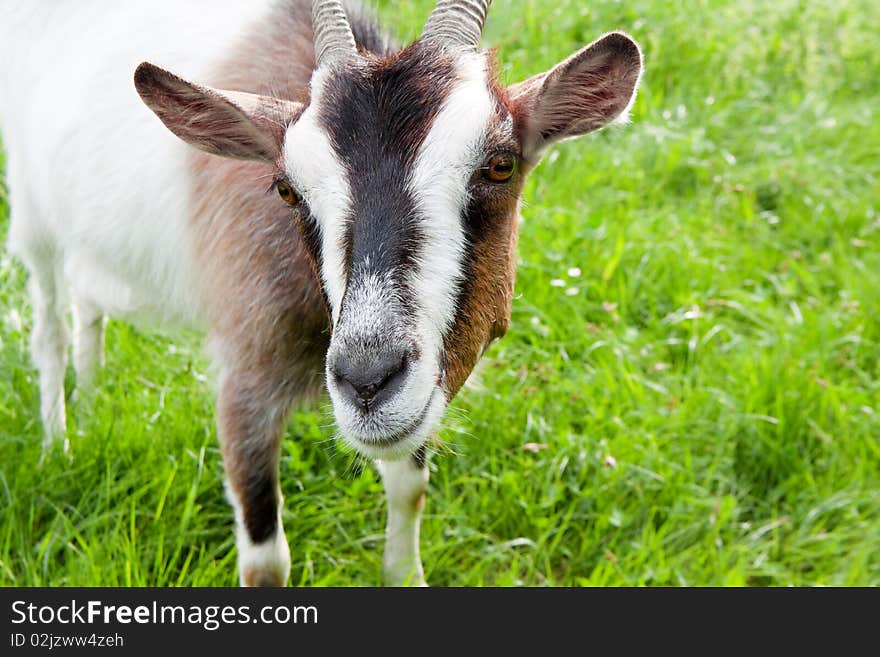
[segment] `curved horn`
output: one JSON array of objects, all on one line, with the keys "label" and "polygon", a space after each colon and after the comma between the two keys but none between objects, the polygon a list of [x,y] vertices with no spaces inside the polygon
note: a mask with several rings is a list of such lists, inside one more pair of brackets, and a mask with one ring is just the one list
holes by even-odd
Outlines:
[{"label": "curved horn", "polygon": [[313,0],[312,9],[312,15],[315,53],[317,65],[350,57],[357,53],[356,43],[344,9],[340,0]]},{"label": "curved horn", "polygon": [[490,4],[492,0],[439,0],[435,9],[427,21],[421,38],[425,40],[432,40],[460,47],[466,49],[478,49],[480,42],[482,30]]}]

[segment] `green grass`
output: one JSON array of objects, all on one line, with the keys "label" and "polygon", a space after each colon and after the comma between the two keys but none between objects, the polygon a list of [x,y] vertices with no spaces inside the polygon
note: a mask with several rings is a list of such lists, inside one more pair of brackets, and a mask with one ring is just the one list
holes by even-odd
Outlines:
[{"label": "green grass", "polygon": [[[442,434],[450,449],[435,459],[421,542],[427,577],[435,585],[878,585],[880,579],[880,124],[875,115],[880,102],[880,4],[869,0],[764,3],[747,0],[684,3],[522,0],[496,3],[486,30],[487,42],[497,45],[508,83],[545,69],[607,29],[623,28],[643,43],[647,68],[631,125],[561,146],[534,173],[526,190],[512,330],[487,356],[480,387],[458,396]],[[207,364],[196,338],[173,342],[111,321],[107,338],[107,365],[92,403],[70,404],[72,460],[56,454],[40,468],[37,380],[27,352],[30,319],[22,267],[0,253],[0,585],[232,585],[236,581],[231,513],[224,499]],[[292,585],[378,585],[384,516],[381,484],[372,468],[358,469],[332,446],[328,410],[296,411],[287,430],[282,467],[287,535],[292,547]],[[432,3],[420,0],[396,9],[381,1],[382,14],[398,18],[402,36],[415,37]],[[7,229],[5,202],[0,201],[0,238]]]}]

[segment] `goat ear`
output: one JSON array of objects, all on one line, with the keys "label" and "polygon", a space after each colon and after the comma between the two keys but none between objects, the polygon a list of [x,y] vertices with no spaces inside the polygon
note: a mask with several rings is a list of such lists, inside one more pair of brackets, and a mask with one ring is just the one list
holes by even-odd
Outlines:
[{"label": "goat ear", "polygon": [[161,120],[170,131],[188,143],[209,153],[237,159],[275,162],[280,155],[287,126],[299,116],[303,108],[301,104],[264,96],[241,92],[223,91],[191,83],[161,68],[146,62],[139,65],[134,74],[135,86],[143,101]]},{"label": "goat ear", "polygon": [[635,93],[642,69],[642,54],[636,42],[623,32],[611,32],[575,53],[552,69],[508,88],[509,96],[515,108],[514,116],[518,117],[524,155],[527,160],[537,161],[548,146],[558,141],[587,134],[625,116],[635,97]]}]

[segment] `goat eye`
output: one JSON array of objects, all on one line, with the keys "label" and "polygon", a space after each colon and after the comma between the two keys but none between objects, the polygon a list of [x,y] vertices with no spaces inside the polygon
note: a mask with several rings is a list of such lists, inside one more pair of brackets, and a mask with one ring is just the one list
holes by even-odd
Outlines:
[{"label": "goat eye", "polygon": [[496,155],[490,158],[484,170],[485,175],[487,179],[493,182],[505,182],[511,179],[515,172],[517,167],[517,159],[514,155],[503,154],[501,155]]},{"label": "goat eye", "polygon": [[294,206],[298,204],[300,197],[288,183],[282,180],[276,183],[276,188],[280,197],[290,206]]}]

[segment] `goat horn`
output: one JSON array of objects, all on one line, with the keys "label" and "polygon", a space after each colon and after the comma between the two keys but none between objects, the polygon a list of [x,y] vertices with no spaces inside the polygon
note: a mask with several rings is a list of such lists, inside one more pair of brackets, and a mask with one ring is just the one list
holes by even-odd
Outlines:
[{"label": "goat horn", "polygon": [[479,47],[482,30],[490,4],[492,0],[439,0],[436,7],[429,18],[422,33],[422,39],[445,43],[469,50],[473,50]]},{"label": "goat horn", "polygon": [[318,66],[330,62],[348,58],[357,53],[357,49],[353,34],[341,0],[313,0],[312,9],[312,16],[316,62]]}]

